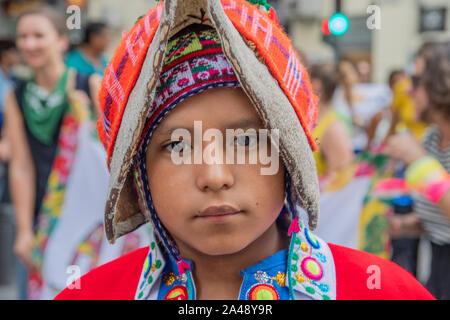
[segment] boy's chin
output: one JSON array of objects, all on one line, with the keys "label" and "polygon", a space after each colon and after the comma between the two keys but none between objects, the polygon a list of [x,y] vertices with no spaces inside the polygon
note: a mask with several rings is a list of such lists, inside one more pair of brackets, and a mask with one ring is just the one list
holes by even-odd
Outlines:
[{"label": "boy's chin", "polygon": [[217,256],[230,255],[235,254],[245,249],[249,244],[249,243],[244,241],[240,242],[236,242],[228,243],[225,241],[221,243],[216,245],[212,245],[197,247],[198,251],[205,255],[213,256]]}]

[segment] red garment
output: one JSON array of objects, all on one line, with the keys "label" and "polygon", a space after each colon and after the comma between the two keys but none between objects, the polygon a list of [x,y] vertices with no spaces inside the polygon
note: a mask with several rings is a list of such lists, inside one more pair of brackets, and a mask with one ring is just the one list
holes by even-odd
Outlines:
[{"label": "red garment", "polygon": [[[334,260],[336,270],[337,300],[429,300],[434,298],[412,275],[391,261],[378,257],[372,254],[336,245],[329,244]],[[74,299],[87,300],[133,300],[146,256],[149,248],[141,248],[97,268],[84,275],[80,280],[80,289],[65,289],[54,299],[61,300],[70,300]],[[376,281],[372,281],[378,272],[380,278],[379,287]]]}]

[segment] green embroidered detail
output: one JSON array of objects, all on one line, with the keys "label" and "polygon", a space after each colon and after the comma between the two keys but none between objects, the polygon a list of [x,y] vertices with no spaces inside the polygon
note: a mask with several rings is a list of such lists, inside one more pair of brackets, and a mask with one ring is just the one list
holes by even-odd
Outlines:
[{"label": "green embroidered detail", "polygon": [[271,9],[272,7],[272,6],[268,4],[266,0],[247,0],[248,2],[252,4],[256,4],[264,7],[267,11]]},{"label": "green embroidered detail", "polygon": [[200,66],[196,66],[191,69],[192,71],[192,73],[198,73],[207,71],[211,69],[211,66],[209,65],[198,65]]},{"label": "green embroidered detail", "polygon": [[306,291],[311,294],[314,294],[315,293],[315,289],[311,287],[306,287]]},{"label": "green embroidered detail", "polygon": [[[294,289],[293,289],[296,284],[296,283],[295,279],[292,278],[292,274],[288,269],[287,274],[288,280],[287,280],[290,285],[289,286],[289,294],[290,300],[295,300]],[[289,246],[288,263],[289,265],[292,260],[292,256],[294,249],[295,245],[294,244],[297,238],[297,234],[294,233],[292,236],[293,236],[293,239],[291,239],[291,242]]]},{"label": "green embroidered detail", "polygon": [[[290,293],[291,299],[295,299],[295,294],[291,293],[291,289],[296,290],[305,294],[310,295],[316,299],[331,300],[330,296],[325,294],[329,290],[329,286],[326,282],[322,283],[308,277],[305,273],[305,271],[311,271],[313,276],[320,273],[321,264],[319,264],[319,261],[323,263],[328,261],[322,261],[323,254],[320,252],[327,247],[325,245],[323,249],[319,248],[310,247],[306,244],[307,238],[304,231],[301,233],[293,234],[293,238],[291,240],[290,250],[288,258],[289,281],[290,285]],[[320,240],[314,236],[315,235],[310,234],[311,238],[316,242]],[[306,263],[302,264],[305,258],[309,258]],[[317,262],[319,266],[313,264],[310,262]],[[319,260],[317,260],[312,256],[317,256]]]},{"label": "green embroidered detail", "polygon": [[197,34],[195,32],[184,35],[171,41],[167,44],[166,55],[164,61],[164,66],[168,65],[180,58],[188,55],[202,50],[207,49],[221,48],[221,42],[217,34],[208,30],[204,30]]},{"label": "green embroidered detail", "polygon": [[138,23],[140,19],[144,17],[146,15],[142,15],[138,17],[135,23],[136,25]]},{"label": "green embroidered detail", "polygon": [[[154,280],[153,277],[153,273],[162,266],[162,262],[159,258],[158,260],[157,257],[158,255],[156,250],[153,250],[157,247],[155,242],[151,242],[150,247],[151,249],[145,260],[143,268],[143,272],[144,272],[150,268],[148,272],[147,277],[143,279],[140,281],[139,294],[137,295],[137,299],[142,299],[145,292],[148,286],[152,284]],[[154,259],[156,259],[156,263],[151,264]],[[151,259],[148,258],[151,257]]]},{"label": "green embroidered detail", "polygon": [[176,80],[176,78],[170,78],[172,79],[168,79],[165,83],[164,81],[164,84],[159,87],[156,93],[158,95],[173,84]]},{"label": "green embroidered detail", "polygon": [[273,297],[271,293],[264,290],[257,292],[257,300],[273,300]]}]

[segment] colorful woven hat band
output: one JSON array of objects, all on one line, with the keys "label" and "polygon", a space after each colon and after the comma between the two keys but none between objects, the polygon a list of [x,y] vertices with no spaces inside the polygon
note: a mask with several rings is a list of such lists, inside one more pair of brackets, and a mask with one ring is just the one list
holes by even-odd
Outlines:
[{"label": "colorful woven hat band", "polygon": [[214,29],[204,29],[202,30],[189,32],[170,41],[167,46],[166,55],[161,73],[156,86],[156,94],[148,114],[146,125],[143,131],[137,150],[145,151],[146,146],[142,147],[145,137],[149,138],[147,133],[151,127],[155,128],[162,121],[164,116],[177,105],[187,98],[209,89],[220,87],[240,87],[239,81],[223,52],[220,41],[217,34]]}]

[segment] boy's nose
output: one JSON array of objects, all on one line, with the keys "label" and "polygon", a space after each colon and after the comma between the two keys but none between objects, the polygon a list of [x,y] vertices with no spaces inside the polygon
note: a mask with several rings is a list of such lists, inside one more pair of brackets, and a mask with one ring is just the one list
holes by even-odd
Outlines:
[{"label": "boy's nose", "polygon": [[215,191],[226,190],[232,187],[234,183],[234,177],[231,169],[231,165],[223,164],[201,164],[199,170],[200,168],[196,181],[197,187],[202,191],[209,191],[207,190]]}]

